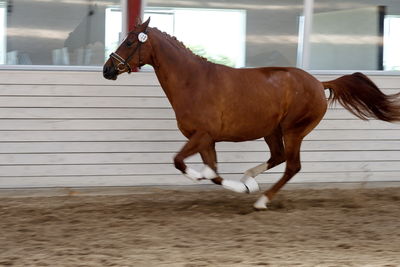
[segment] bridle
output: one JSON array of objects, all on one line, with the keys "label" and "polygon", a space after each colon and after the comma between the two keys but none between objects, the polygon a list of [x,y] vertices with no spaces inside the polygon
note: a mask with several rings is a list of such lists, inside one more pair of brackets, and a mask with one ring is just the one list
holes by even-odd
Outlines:
[{"label": "bridle", "polygon": [[128,73],[132,73],[132,68],[129,63],[130,61],[136,53],[138,51],[139,59],[138,65],[139,69],[140,67],[143,63],[141,59],[140,52],[142,44],[147,41],[147,36],[146,32],[147,28],[142,32],[138,33],[133,31],[128,34],[134,34],[137,36],[138,42],[137,46],[133,49],[126,59],[125,59],[119,55],[115,52],[114,52],[110,54],[110,58],[111,58],[114,65],[114,60],[118,62],[116,69],[121,72],[126,70]]}]

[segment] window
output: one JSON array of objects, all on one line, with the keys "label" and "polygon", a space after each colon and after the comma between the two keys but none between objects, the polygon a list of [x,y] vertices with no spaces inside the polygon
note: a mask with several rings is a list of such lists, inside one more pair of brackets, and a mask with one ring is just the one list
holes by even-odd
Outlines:
[{"label": "window", "polygon": [[[199,55],[208,58],[210,61],[234,67],[244,67],[245,63],[245,25],[246,10],[224,9],[202,9],[180,8],[147,8],[145,11],[145,19],[150,16],[152,27],[156,27],[163,31],[175,36],[194,52]],[[215,21],[220,22],[215,25]]]},{"label": "window", "polygon": [[383,58],[383,62],[384,70],[396,71],[400,71],[400,48],[399,50],[400,44],[400,15],[393,16],[389,15],[385,16],[384,25],[384,41]]},{"label": "window", "polygon": [[[120,8],[120,0],[98,0],[94,1],[88,0],[60,0],[56,1],[38,0],[13,0],[0,2],[0,63],[10,65],[67,65],[90,66],[100,66],[104,63],[106,52],[116,39],[118,40],[121,27],[121,19],[113,11]],[[107,31],[105,26],[107,22]]]},{"label": "window", "polygon": [[376,0],[362,0],[340,1],[316,0],[314,6],[313,26],[310,40],[310,69],[319,70],[399,70],[400,62],[400,54],[397,49],[400,45],[400,2],[396,1]]},{"label": "window", "polygon": [[191,1],[147,0],[145,14],[151,17],[151,26],[156,26],[165,31],[174,35],[194,51],[215,61],[228,65],[239,67],[274,66],[296,66],[297,62],[298,28],[299,18],[303,11],[303,0],[274,0],[270,1],[258,0],[235,0],[231,1],[219,0],[195,0]]}]

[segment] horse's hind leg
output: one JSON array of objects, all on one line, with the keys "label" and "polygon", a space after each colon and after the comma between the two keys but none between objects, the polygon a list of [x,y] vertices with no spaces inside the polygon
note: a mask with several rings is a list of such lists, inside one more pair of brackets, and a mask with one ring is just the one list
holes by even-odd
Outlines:
[{"label": "horse's hind leg", "polygon": [[255,209],[267,209],[266,205],[276,194],[295,174],[299,172],[301,168],[300,157],[300,149],[301,143],[303,138],[302,135],[297,132],[293,132],[284,135],[285,149],[286,164],[286,168],[283,177],[275,184],[260,197],[254,205]]},{"label": "horse's hind leg", "polygon": [[[283,142],[282,137],[282,132],[279,126],[272,134],[264,138],[269,147],[271,155],[269,160],[265,163],[263,163],[246,171],[241,181],[245,183],[252,184],[256,185],[255,177],[269,169],[270,169],[284,162],[285,162],[285,154]],[[258,191],[258,184],[256,189],[255,185],[252,192]]]},{"label": "horse's hind leg", "polygon": [[269,160],[265,163],[263,163],[257,166],[247,170],[244,174],[244,178],[247,177],[252,177],[254,178],[265,171],[274,167],[284,162],[285,162],[285,155],[283,142],[282,137],[281,129],[277,128],[271,135],[264,137],[265,140],[269,147],[271,156]]}]

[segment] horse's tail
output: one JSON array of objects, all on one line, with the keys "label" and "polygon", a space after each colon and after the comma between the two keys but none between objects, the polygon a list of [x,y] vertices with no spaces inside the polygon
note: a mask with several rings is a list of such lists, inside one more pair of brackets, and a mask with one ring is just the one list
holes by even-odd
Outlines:
[{"label": "horse's tail", "polygon": [[350,75],[346,75],[331,81],[323,82],[324,89],[330,89],[330,94],[328,99],[332,102],[338,102],[348,110],[360,119],[367,120],[370,118],[374,118],[385,121],[391,122],[400,121],[400,93],[389,95],[384,94],[368,77],[361,73],[358,72]]}]

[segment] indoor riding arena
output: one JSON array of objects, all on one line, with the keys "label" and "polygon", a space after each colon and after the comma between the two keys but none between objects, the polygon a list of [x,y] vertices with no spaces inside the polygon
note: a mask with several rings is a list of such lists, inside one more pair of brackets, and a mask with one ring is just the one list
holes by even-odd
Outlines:
[{"label": "indoor riding arena", "polygon": [[[174,267],[227,266],[400,266],[400,51],[400,2],[388,0],[231,0],[77,0],[71,1],[16,0],[0,2],[0,222],[0,266],[119,266],[170,266]],[[310,118],[325,108],[313,104],[316,98],[314,91],[328,108],[320,123],[310,123]],[[271,110],[278,105],[280,109],[262,122],[261,110]],[[258,135],[261,126],[272,129],[265,135]],[[266,88],[258,87],[260,72]],[[223,110],[214,118],[213,106]],[[219,131],[204,130],[209,124]],[[247,118],[260,118],[254,125]],[[207,132],[193,141],[200,130]],[[292,140],[300,140],[296,151]],[[257,97],[246,102],[254,91]],[[258,103],[266,95],[265,106]],[[196,90],[200,84],[208,89]],[[295,132],[306,124],[306,130]]]}]

